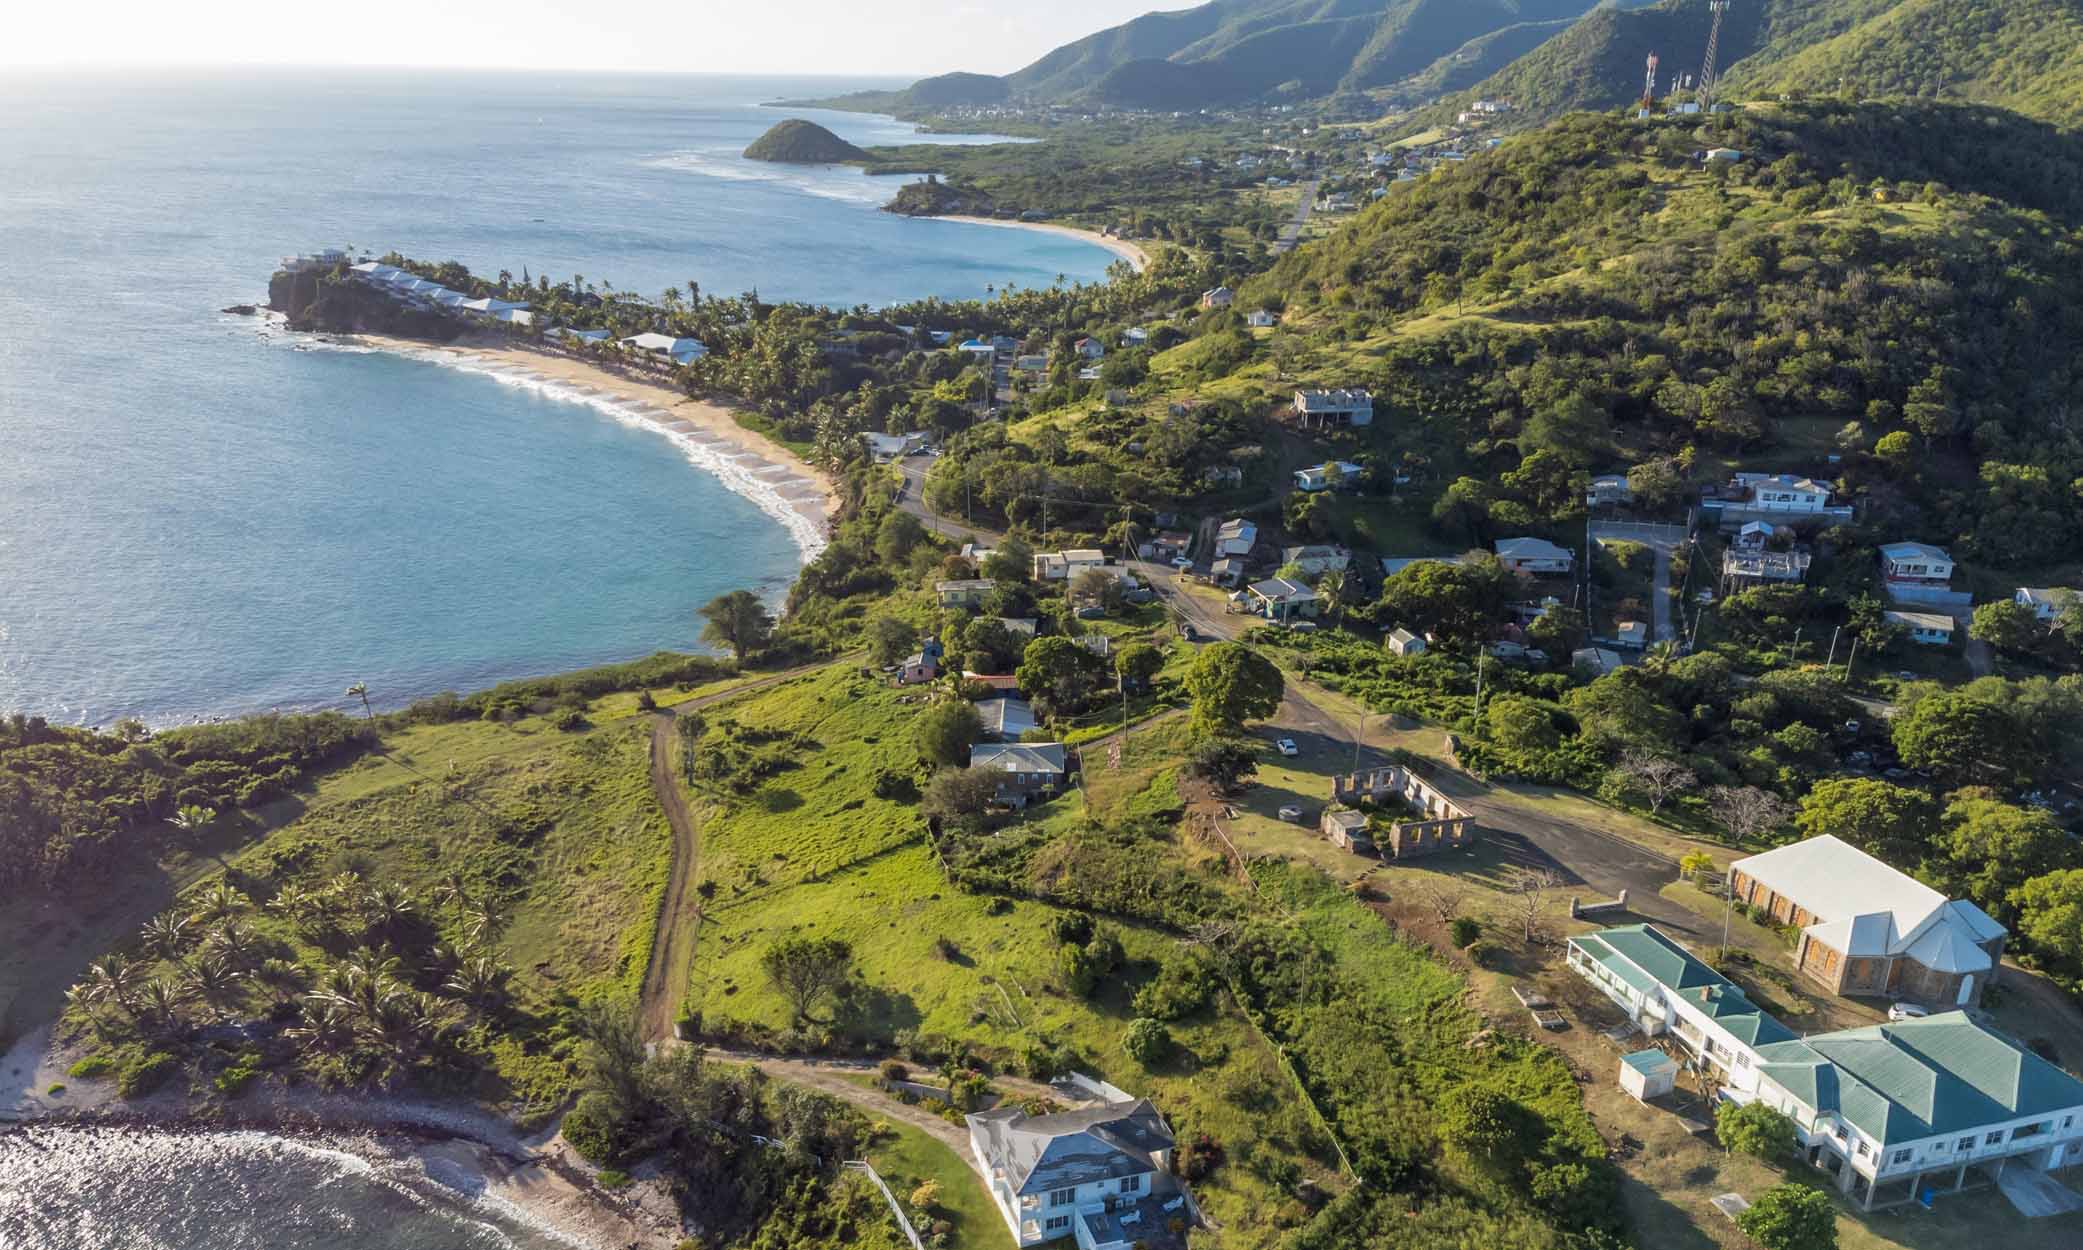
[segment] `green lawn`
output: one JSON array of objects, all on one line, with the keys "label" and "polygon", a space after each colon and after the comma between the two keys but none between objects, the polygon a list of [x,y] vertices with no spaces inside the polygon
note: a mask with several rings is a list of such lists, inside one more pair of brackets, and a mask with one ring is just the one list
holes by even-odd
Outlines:
[{"label": "green lawn", "polygon": [[1002,1250],[1012,1241],[1001,1214],[986,1194],[972,1169],[943,1143],[906,1124],[883,1122],[874,1142],[864,1156],[902,1202],[908,1203],[909,1196],[921,1183],[930,1180],[938,1184],[939,1196],[933,1207],[936,1217],[951,1223],[947,1250]]}]

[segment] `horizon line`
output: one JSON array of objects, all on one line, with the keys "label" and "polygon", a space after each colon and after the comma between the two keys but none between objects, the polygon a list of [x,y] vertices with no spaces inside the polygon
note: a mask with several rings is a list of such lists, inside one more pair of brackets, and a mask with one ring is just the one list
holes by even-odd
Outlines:
[{"label": "horizon line", "polygon": [[301,72],[315,70],[370,71],[431,71],[455,73],[578,73],[637,76],[774,78],[853,80],[876,78],[919,80],[939,72],[919,73],[907,71],[842,71],[677,69],[617,66],[463,65],[416,62],[333,61],[301,62],[256,60],[186,61],[89,60],[85,61],[0,61],[0,70],[59,73],[113,71],[132,72],[142,70],[177,71],[268,70]]}]

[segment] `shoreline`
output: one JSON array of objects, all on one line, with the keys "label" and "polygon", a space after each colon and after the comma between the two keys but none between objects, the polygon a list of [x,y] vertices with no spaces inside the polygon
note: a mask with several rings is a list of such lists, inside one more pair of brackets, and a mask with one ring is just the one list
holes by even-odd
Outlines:
[{"label": "shoreline", "polygon": [[1015,221],[967,215],[946,215],[919,218],[977,225],[1027,230],[1073,238],[1099,246],[1126,261],[1140,274],[1152,263],[1149,253],[1140,246],[1125,239],[1103,235],[1097,231],[1055,223]]},{"label": "shoreline", "polygon": [[[25,1036],[7,1053],[0,1088],[0,1135],[35,1132],[37,1128],[140,1128],[171,1134],[256,1132],[354,1155],[366,1162],[416,1165],[428,1183],[453,1196],[458,1211],[480,1202],[549,1237],[586,1250],[669,1250],[683,1237],[676,1206],[661,1184],[651,1184],[646,1169],[630,1187],[607,1191],[551,1126],[531,1133],[486,1108],[385,1095],[335,1092],[262,1080],[237,1101],[196,1103],[175,1087],[131,1102],[117,1099],[112,1078],[81,1080],[66,1075],[73,1049],[54,1039],[54,1026],[46,1025]],[[59,1097],[45,1091],[60,1082],[67,1087]]]},{"label": "shoreline", "polygon": [[691,398],[661,379],[623,373],[587,359],[496,338],[473,336],[445,345],[375,334],[337,335],[339,341],[484,374],[504,384],[531,388],[551,398],[585,405],[624,423],[646,428],[668,438],[692,465],[751,502],[784,527],[807,565],[827,544],[828,521],[839,508],[839,491],[831,477],[784,447],[739,424],[728,407],[712,401]]}]

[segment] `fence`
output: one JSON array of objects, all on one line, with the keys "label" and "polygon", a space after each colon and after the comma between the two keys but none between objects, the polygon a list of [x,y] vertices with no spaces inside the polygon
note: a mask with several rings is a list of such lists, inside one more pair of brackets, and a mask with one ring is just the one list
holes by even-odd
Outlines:
[{"label": "fence", "polygon": [[882,1177],[865,1161],[845,1161],[842,1167],[864,1173],[881,1193],[904,1234],[914,1250],[924,1250],[923,1242],[894,1195]]}]

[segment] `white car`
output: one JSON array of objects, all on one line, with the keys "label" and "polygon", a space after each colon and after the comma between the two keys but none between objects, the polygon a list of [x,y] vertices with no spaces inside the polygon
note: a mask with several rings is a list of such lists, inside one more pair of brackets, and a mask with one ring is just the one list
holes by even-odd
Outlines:
[{"label": "white car", "polygon": [[1192,560],[1184,557],[1178,557],[1171,560],[1170,564],[1174,568],[1182,572],[1189,571],[1195,566]]},{"label": "white car", "polygon": [[1299,746],[1291,739],[1283,738],[1275,742],[1275,748],[1282,756],[1291,758],[1299,755]]},{"label": "white car", "polygon": [[1888,1013],[1890,1021],[1903,1021],[1926,1018],[1930,1013],[1926,1008],[1914,1004],[1898,1002],[1890,1006]]}]

